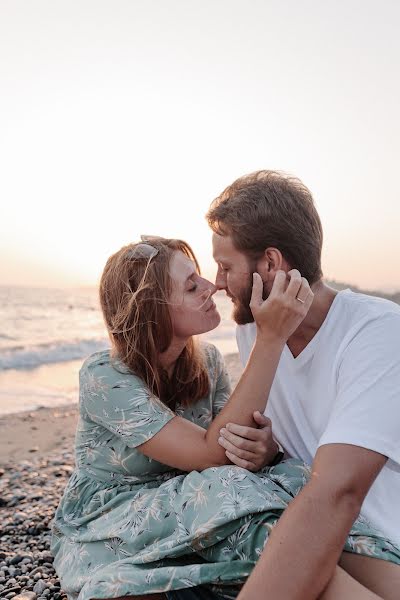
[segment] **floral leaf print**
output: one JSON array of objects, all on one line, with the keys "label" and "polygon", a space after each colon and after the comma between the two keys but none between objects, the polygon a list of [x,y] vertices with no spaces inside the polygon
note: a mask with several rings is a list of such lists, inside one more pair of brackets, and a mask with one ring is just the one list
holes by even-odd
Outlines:
[{"label": "floral leaf print", "polygon": [[376,552],[376,545],[374,539],[366,536],[350,536],[348,541],[351,547],[355,553],[370,556],[374,556]]},{"label": "floral leaf print", "polygon": [[122,548],[126,543],[121,538],[117,537],[112,537],[107,543],[106,541],[104,545],[107,550],[109,550],[115,554],[119,559],[121,554],[125,556],[130,556],[130,553],[126,551]]}]

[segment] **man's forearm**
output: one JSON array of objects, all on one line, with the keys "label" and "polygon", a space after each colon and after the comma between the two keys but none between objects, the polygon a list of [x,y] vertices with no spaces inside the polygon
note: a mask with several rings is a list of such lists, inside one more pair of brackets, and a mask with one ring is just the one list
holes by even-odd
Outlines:
[{"label": "man's forearm", "polygon": [[245,585],[239,597],[240,600],[262,600],[272,598],[288,600],[313,600],[319,597],[332,576],[350,529],[359,512],[359,504],[350,493],[336,496],[320,490],[316,485],[310,482],[289,506],[274,529],[262,555],[252,574]]}]

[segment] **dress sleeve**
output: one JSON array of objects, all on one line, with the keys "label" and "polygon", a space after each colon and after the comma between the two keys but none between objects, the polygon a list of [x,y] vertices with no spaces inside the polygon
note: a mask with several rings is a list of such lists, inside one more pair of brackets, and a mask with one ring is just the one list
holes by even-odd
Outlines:
[{"label": "dress sleeve", "polygon": [[219,351],[214,347],[215,352],[214,355],[214,369],[213,371],[215,379],[212,383],[214,392],[213,396],[212,405],[213,419],[217,416],[231,396],[231,384],[229,375],[223,358]]},{"label": "dress sleeve", "polygon": [[140,378],[129,373],[121,373],[109,363],[104,363],[81,368],[80,373],[80,400],[81,410],[89,419],[105,428],[124,441],[128,447],[134,448],[150,439],[157,433],[176,415],[155,396],[148,389]]},{"label": "dress sleeve", "polygon": [[325,431],[319,442],[319,446],[331,443],[342,443],[360,446],[380,453],[394,461],[393,468],[398,469],[400,462],[400,445],[399,441],[400,421],[400,355],[398,347],[400,336],[400,314],[392,313],[371,322],[353,338],[344,352],[338,371],[337,380],[337,397]]}]

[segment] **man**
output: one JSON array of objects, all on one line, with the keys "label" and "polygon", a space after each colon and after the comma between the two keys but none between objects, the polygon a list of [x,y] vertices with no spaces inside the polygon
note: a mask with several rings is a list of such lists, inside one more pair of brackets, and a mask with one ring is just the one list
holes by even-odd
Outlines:
[{"label": "man", "polygon": [[[271,419],[275,437],[289,454],[312,464],[312,476],[302,491],[294,500],[276,525],[260,560],[239,598],[267,598],[284,600],[319,597],[331,578],[351,526],[359,512],[399,547],[400,540],[400,307],[393,303],[346,290],[338,293],[323,283],[321,265],[322,227],[309,190],[297,179],[272,171],[261,171],[238,179],[213,202],[206,217],[213,232],[213,254],[218,266],[216,285],[227,292],[233,303],[233,316],[238,324],[237,341],[242,362],[246,363],[257,333],[249,306],[252,273],[257,270],[264,283],[264,297],[268,295],[277,272],[295,268],[308,280],[314,293],[314,301],[305,319],[289,340],[282,354],[264,414]],[[254,431],[229,424],[221,433],[221,442],[232,461],[241,466],[250,466],[253,452],[261,437],[254,436]],[[359,579],[368,586],[368,575],[361,567],[363,557],[349,554],[349,570],[359,571]],[[394,598],[393,584],[400,584],[400,568],[393,564],[393,576],[385,597]],[[373,560],[373,569],[379,569],[384,561]]]}]

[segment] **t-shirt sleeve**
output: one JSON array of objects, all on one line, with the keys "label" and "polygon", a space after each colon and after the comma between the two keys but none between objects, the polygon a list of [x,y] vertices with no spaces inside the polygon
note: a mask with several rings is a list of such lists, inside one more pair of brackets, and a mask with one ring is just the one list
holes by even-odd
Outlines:
[{"label": "t-shirt sleeve", "polygon": [[81,409],[87,418],[100,425],[124,441],[128,447],[134,448],[150,439],[164,427],[176,415],[155,396],[148,389],[140,378],[129,373],[121,373],[110,364],[101,364],[82,369],[80,373],[80,401]]},{"label": "t-shirt sleeve", "polygon": [[245,367],[247,363],[255,341],[256,337],[256,327],[254,323],[244,325],[240,325],[236,327],[236,340],[238,348],[240,359],[243,367]]},{"label": "t-shirt sleeve", "polygon": [[396,313],[389,313],[368,323],[351,341],[344,352],[338,368],[336,401],[325,430],[319,442],[319,446],[332,443],[344,443],[360,446],[383,454],[396,463],[396,470],[400,462],[400,354],[399,350],[400,330],[400,315]]}]

